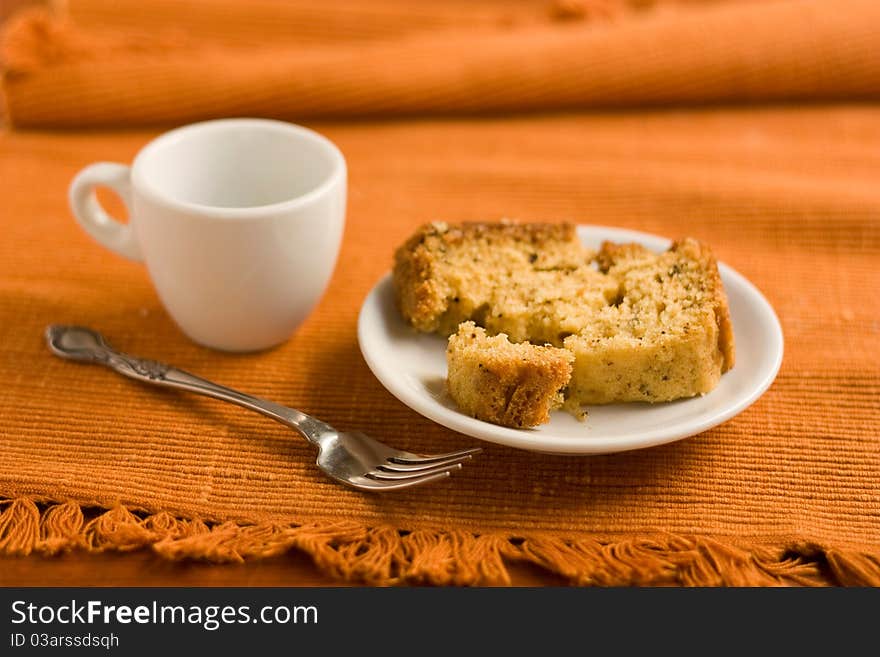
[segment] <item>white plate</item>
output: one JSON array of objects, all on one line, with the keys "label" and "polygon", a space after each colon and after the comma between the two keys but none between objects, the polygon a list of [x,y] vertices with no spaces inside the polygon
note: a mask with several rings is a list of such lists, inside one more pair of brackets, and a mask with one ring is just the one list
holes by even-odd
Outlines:
[{"label": "white plate", "polygon": [[[418,333],[404,322],[395,306],[390,274],[381,279],[364,301],[359,317],[358,336],[361,351],[372,372],[394,396],[422,415],[455,431],[492,442],[533,451],[562,454],[590,454],[611,453],[663,444],[697,434],[730,419],[758,399],[774,380],[783,358],[783,338],[780,324],[772,308],[759,291],[740,274],[723,264],[718,264],[728,297],[736,342],[736,364],[732,370],[723,375],[718,387],[705,396],[661,404],[632,403],[588,407],[588,418],[582,423],[563,411],[553,412],[548,423],[532,429],[512,429],[477,420],[461,413],[445,391],[446,362],[445,355],[446,340],[437,335]],[[668,248],[670,241],[660,237],[628,230],[595,226],[578,226],[578,235],[586,246],[597,248],[603,240],[639,243],[658,252]]]}]

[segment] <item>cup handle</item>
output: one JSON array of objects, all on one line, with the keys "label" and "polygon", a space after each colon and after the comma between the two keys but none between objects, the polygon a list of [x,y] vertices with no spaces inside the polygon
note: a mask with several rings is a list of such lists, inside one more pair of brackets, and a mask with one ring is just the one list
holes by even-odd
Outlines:
[{"label": "cup handle", "polygon": [[107,213],[97,200],[94,190],[98,186],[107,186],[120,196],[132,217],[130,167],[118,163],[101,162],[89,165],[77,174],[71,183],[69,190],[69,201],[73,214],[83,229],[93,238],[108,249],[134,261],[141,261],[143,258],[131,224],[122,224]]}]

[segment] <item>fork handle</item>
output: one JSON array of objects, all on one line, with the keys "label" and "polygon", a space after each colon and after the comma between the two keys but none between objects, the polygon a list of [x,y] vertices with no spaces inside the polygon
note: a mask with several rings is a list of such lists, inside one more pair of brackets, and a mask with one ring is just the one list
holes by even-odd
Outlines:
[{"label": "fork handle", "polygon": [[141,358],[120,352],[110,347],[99,333],[84,327],[53,325],[46,330],[47,343],[54,354],[70,360],[101,364],[128,378],[159,386],[180,389],[229,402],[264,415],[296,430],[316,446],[322,436],[335,430],[322,422],[300,411],[213,382],[185,371],[157,361]]}]

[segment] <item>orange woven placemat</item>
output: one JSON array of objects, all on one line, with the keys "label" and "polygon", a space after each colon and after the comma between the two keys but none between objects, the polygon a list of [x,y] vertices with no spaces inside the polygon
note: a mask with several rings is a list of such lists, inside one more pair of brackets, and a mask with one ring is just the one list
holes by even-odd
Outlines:
[{"label": "orange woven placemat", "polygon": [[[66,206],[66,185],[81,167],[96,160],[127,161],[159,130],[0,133],[0,382],[0,554],[148,548],[166,557],[238,560],[302,549],[331,574],[372,583],[505,583],[509,560],[529,561],[581,584],[880,584],[880,367],[876,362],[880,240],[880,110],[876,105],[792,106],[640,111],[309,123],[339,144],[350,165],[350,201],[342,254],[328,293],[290,342],[265,353],[229,356],[189,343],[164,313],[142,267],[115,257],[89,240],[75,224]],[[330,483],[313,464],[313,448],[277,424],[218,402],[137,385],[103,369],[68,363],[49,355],[40,336],[49,322],[95,326],[124,351],[166,361],[212,379],[301,409],[344,429],[359,429],[412,451],[446,451],[476,444],[421,417],[393,398],[373,377],[357,350],[356,317],[362,300],[390,265],[392,250],[424,220],[491,220],[506,216],[523,220],[592,223],[702,239],[764,292],[782,320],[787,352],[777,381],[754,406],[720,427],[681,442],[637,452],[586,458],[539,455],[492,445],[447,483],[387,496],[362,495]],[[287,3],[190,0],[186,3],[115,3],[69,2],[74,28],[34,15],[5,43],[7,108],[13,124],[37,126],[164,122],[235,112],[300,116],[478,110],[477,95],[496,109],[724,100],[871,98],[880,88],[870,31],[875,2],[818,2],[710,3],[705,19],[689,18],[692,2],[653,16],[629,16],[626,2],[560,3],[551,17],[546,3],[471,3],[424,8],[421,3]],[[558,50],[547,36],[552,17],[590,16],[597,6],[602,32]],[[380,44],[362,57],[361,76],[347,77],[338,67],[369,44],[437,32],[409,69],[400,44]],[[581,56],[601,73],[598,96],[589,75],[564,75]],[[529,49],[505,37],[511,26],[535,32]],[[418,75],[439,52],[445,62],[427,82]],[[162,28],[177,15],[191,29],[183,35]],[[482,51],[476,28],[500,31]],[[302,65],[290,46],[309,46],[309,65]],[[251,50],[259,36],[274,43],[278,51]],[[302,107],[291,101],[302,88],[310,91]],[[207,59],[206,41],[220,51]],[[240,68],[222,68],[240,55]]]},{"label": "orange woven placemat", "polygon": [[[522,118],[513,120],[315,126],[337,142],[349,158],[352,192],[342,256],[326,298],[289,344],[262,354],[233,356],[198,348],[181,335],[163,312],[141,266],[111,256],[83,235],[66,210],[65,186],[78,168],[95,159],[127,161],[151,134],[2,134],[0,166],[6,218],[0,256],[0,373],[4,386],[0,401],[0,494],[11,500],[0,517],[0,546],[5,552],[52,551],[78,542],[94,548],[152,546],[163,555],[228,559],[301,548],[336,573],[369,581],[504,582],[503,557],[533,561],[582,583],[880,582],[880,445],[878,439],[880,369],[870,356],[878,340],[877,304],[880,194],[876,187],[880,111],[854,107]],[[300,408],[345,429],[361,429],[409,450],[445,451],[475,444],[417,415],[388,394],[372,376],[358,352],[355,333],[359,303],[389,265],[392,248],[424,219],[485,219],[506,215],[530,220],[563,219],[629,227],[667,235],[690,234],[714,244],[719,256],[757,284],[776,308],[788,340],[785,361],[775,384],[754,406],[722,426],[682,442],[632,453],[586,458],[553,457],[493,446],[447,483],[387,496],[362,495],[330,483],[313,465],[313,449],[279,425],[217,402],[138,386],[106,370],[60,361],[47,353],[40,334],[49,322],[78,322],[102,329],[121,349],[171,362],[207,377]],[[78,505],[118,508],[84,526]],[[69,503],[42,507],[42,525],[33,501]]]}]

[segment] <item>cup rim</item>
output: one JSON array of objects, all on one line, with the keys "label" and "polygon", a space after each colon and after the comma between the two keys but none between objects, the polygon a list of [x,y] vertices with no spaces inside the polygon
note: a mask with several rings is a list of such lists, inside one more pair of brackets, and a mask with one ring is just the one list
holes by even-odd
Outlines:
[{"label": "cup rim", "polygon": [[[340,149],[326,137],[315,131],[300,125],[272,119],[240,117],[204,121],[188,124],[168,131],[156,137],[139,150],[132,163],[131,172],[132,185],[135,190],[154,201],[177,210],[227,219],[249,219],[291,210],[304,206],[324,194],[347,174],[346,161]],[[141,165],[151,153],[169,143],[183,139],[192,133],[225,128],[231,126],[268,128],[317,143],[331,155],[332,171],[321,183],[303,194],[275,203],[242,207],[226,207],[195,203],[178,199],[161,192],[143,174]]]}]

